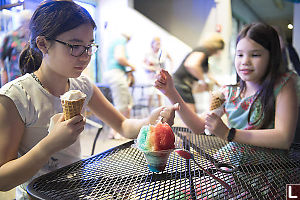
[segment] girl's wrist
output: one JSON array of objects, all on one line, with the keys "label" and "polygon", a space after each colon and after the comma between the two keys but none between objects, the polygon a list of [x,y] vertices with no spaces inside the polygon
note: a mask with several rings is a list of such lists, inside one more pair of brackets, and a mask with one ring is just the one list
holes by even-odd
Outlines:
[{"label": "girl's wrist", "polygon": [[227,140],[228,142],[232,142],[234,140],[236,132],[236,129],[234,128],[230,128],[227,135]]},{"label": "girl's wrist", "polygon": [[47,141],[45,141],[45,138],[41,140],[36,146],[38,149],[39,154],[40,152],[41,157],[46,158],[50,158],[53,153],[55,153],[54,149],[53,151],[52,148],[48,148],[51,146],[47,144]]}]

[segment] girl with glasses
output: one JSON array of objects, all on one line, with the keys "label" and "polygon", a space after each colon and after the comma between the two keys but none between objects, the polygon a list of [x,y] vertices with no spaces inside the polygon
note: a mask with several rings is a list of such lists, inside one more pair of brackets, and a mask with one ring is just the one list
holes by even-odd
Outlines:
[{"label": "girl with glasses", "polygon": [[[153,124],[160,115],[172,125],[175,107],[161,108],[155,110],[147,119],[127,119],[113,107],[96,86],[86,77],[81,74],[90,61],[92,55],[98,47],[94,42],[94,32],[96,25],[89,13],[82,7],[71,1],[46,1],[41,4],[34,13],[30,22],[30,40],[20,56],[19,63],[23,76],[3,86],[0,91],[0,191],[6,191],[18,186],[16,199],[26,199],[26,186],[29,180],[48,172],[64,166],[81,159],[78,137],[84,128],[85,119],[82,115],[78,115],[68,120],[63,119],[61,102],[59,97],[69,90],[79,90],[87,95],[83,106],[88,108],[103,121],[125,137],[130,138],[136,138],[142,125]],[[58,115],[58,120],[48,133],[50,118]]]}]

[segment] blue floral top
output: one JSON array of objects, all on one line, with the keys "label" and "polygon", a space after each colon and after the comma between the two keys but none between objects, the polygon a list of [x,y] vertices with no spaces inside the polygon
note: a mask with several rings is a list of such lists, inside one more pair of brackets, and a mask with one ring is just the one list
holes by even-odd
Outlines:
[{"label": "blue floral top", "polygon": [[[8,75],[8,81],[11,81],[21,76],[22,75],[19,68],[19,56],[21,52],[25,46],[27,42],[27,40],[24,35],[17,31],[15,31],[10,34],[7,35],[4,39],[2,44],[3,44],[0,49],[0,53],[1,59],[6,62],[5,63],[5,69]],[[5,61],[7,59],[6,58],[9,60]]]},{"label": "blue floral top", "polygon": [[[260,115],[263,115],[262,110],[262,103],[258,100],[254,102],[256,95],[251,96],[243,99],[239,96],[240,90],[239,86],[225,86],[223,91],[226,99],[225,104],[224,110],[226,115],[227,115],[229,126],[238,129],[245,129],[243,130],[252,129],[258,129],[262,122],[263,117],[260,118]],[[279,82],[275,85],[274,94],[276,98],[281,89],[284,85],[292,76],[294,72],[286,72],[281,78]],[[250,125],[248,122],[248,116],[250,111],[251,105],[254,103],[252,112],[250,118]],[[268,128],[274,128],[274,123]],[[255,122],[260,119],[257,123],[253,124]]]}]

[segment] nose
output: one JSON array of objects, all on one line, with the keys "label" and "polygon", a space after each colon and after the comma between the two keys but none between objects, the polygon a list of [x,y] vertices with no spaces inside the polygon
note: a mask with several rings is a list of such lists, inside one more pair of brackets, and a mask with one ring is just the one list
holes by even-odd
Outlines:
[{"label": "nose", "polygon": [[243,56],[242,60],[242,64],[245,65],[249,65],[250,64],[250,60],[249,56],[245,55],[246,56]]}]

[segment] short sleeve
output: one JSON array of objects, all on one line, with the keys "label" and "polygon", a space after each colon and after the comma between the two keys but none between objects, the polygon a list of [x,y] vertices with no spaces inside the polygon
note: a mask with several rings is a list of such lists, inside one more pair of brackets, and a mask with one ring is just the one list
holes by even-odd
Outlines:
[{"label": "short sleeve", "polygon": [[19,85],[16,81],[14,85],[13,82],[10,82],[2,87],[0,91],[0,94],[4,95],[10,98],[14,103],[21,117],[21,118],[25,124],[29,123],[30,119],[29,120],[31,113],[32,115],[33,109],[28,102],[30,102],[30,98],[27,94],[25,90],[20,83]]},{"label": "short sleeve", "polygon": [[71,88],[69,89],[75,89],[79,90],[87,95],[85,102],[85,106],[87,105],[91,98],[93,94],[93,84],[91,80],[87,77],[85,75],[81,75],[81,76],[77,78],[71,79]]},{"label": "short sleeve", "polygon": [[293,75],[293,74],[297,75],[294,72],[290,71],[282,75],[280,79],[275,86],[274,91],[274,96],[276,97],[279,93],[282,88],[286,83]]}]

